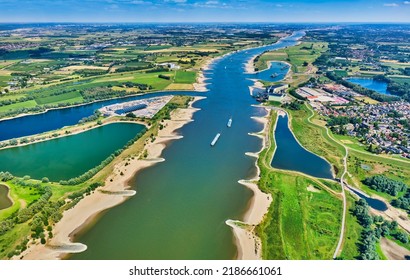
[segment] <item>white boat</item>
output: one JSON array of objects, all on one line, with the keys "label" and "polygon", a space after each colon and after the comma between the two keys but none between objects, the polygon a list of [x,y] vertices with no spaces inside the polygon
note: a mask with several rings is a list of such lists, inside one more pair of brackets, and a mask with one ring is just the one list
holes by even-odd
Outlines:
[{"label": "white boat", "polygon": [[212,141],[211,144],[211,146],[214,146],[218,140],[221,134],[219,132]]},{"label": "white boat", "polygon": [[227,127],[229,127],[230,128],[232,124],[232,117],[228,120]]}]

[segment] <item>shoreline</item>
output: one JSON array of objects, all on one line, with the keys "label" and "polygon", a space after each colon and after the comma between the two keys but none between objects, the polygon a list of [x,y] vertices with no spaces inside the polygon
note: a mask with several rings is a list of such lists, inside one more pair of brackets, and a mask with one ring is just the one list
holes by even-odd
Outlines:
[{"label": "shoreline", "polygon": [[254,229],[263,219],[269,209],[272,199],[271,195],[263,192],[258,187],[257,182],[260,178],[260,170],[257,159],[258,159],[259,155],[266,147],[267,143],[266,136],[269,120],[270,110],[266,108],[267,114],[263,117],[250,117],[259,122],[261,122],[264,126],[261,132],[251,133],[249,134],[262,139],[262,148],[256,153],[246,153],[247,156],[254,157],[256,158],[255,162],[255,166],[257,170],[255,177],[247,180],[239,180],[238,183],[242,184],[253,192],[253,196],[245,213],[242,221],[227,220],[226,224],[232,228],[237,247],[238,247],[238,254],[237,259],[244,260],[262,260],[262,251],[261,253],[262,244],[260,238],[255,234]]},{"label": "shoreline", "polygon": [[[125,167],[124,160],[114,166],[114,181],[96,191],[82,200],[74,207],[64,212],[63,218],[55,226],[53,230],[54,236],[46,245],[36,244],[28,244],[32,246],[19,256],[14,257],[14,259],[20,258],[33,259],[59,259],[71,252],[80,252],[86,250],[86,245],[72,242],[73,234],[86,225],[89,224],[103,211],[121,203],[126,200],[130,193],[136,191],[128,190],[128,182],[141,170],[165,160],[159,157],[166,146],[166,142],[184,137],[173,132],[192,120],[192,116],[196,111],[201,109],[192,108],[192,104],[196,101],[207,97],[195,97],[194,101],[190,103],[190,107],[189,118],[177,121],[171,119],[167,124],[174,122],[174,128],[169,132],[172,134],[160,139],[159,133],[154,142],[147,145],[146,147],[155,145],[156,147],[149,151],[149,156],[157,156],[150,159],[144,160],[134,160],[140,163],[135,170],[134,161],[126,169],[123,176],[119,175],[120,171],[118,167]],[[246,212],[245,219],[249,222],[253,219],[263,219],[264,212],[260,218],[260,213],[255,212],[253,205],[262,198],[266,198],[265,203],[270,200],[267,194],[263,193],[253,181],[252,183],[254,195],[250,202]],[[244,244],[237,243],[239,255],[248,248],[247,252],[251,255],[261,258],[261,246],[248,241],[248,247]],[[237,51],[231,52],[209,60],[205,65],[203,70],[209,69],[214,62]],[[197,80],[198,84],[206,87],[204,74],[201,72]],[[262,132],[266,130],[267,116],[257,119],[265,119],[265,125]],[[148,92],[135,95],[147,95],[156,92]],[[259,175],[260,171],[255,160],[255,165],[257,168],[257,175]],[[265,141],[264,140],[261,151],[265,148]],[[80,206],[84,208],[84,211],[78,211]],[[266,207],[266,212],[269,208],[270,202]],[[99,100],[90,103],[100,102],[105,100]],[[63,108],[53,108],[49,110],[62,109]],[[100,209],[95,209],[96,203]],[[78,104],[77,106],[81,106],[86,104]],[[75,212],[79,212],[80,218]],[[44,112],[38,112],[37,114],[46,113]],[[119,99],[117,97],[109,99]],[[134,96],[129,94],[127,97]],[[110,180],[109,176],[106,180]],[[130,168],[133,168],[131,173]],[[71,223],[71,228],[68,223]],[[128,191],[126,195],[123,194]],[[62,223],[66,221],[65,225]]]},{"label": "shoreline", "polygon": [[[37,134],[27,137],[47,137],[47,135],[53,132],[63,132],[59,130],[71,130],[69,134],[62,134],[55,137],[48,138],[44,139],[36,139],[35,141],[31,142],[24,143],[20,143],[16,145],[12,145],[0,147],[0,151],[2,150],[15,148],[43,142],[50,141],[56,139],[72,136],[79,134],[104,126],[117,123],[130,123],[142,125],[149,129],[146,123],[141,121],[135,120],[136,121],[130,120],[117,120],[111,117],[104,119],[107,121],[100,125],[93,123],[85,123],[83,127],[75,127],[79,125],[67,126],[57,130],[45,132],[42,134]],[[21,137],[19,138],[12,138],[17,140],[25,137]],[[4,140],[5,142],[10,140]],[[4,141],[0,141],[0,143],[2,142]]]},{"label": "shoreline", "polygon": [[[171,113],[171,120],[164,120],[164,128],[159,131],[154,142],[146,144],[142,153],[146,150],[148,154],[147,159],[135,159],[127,162],[123,160],[114,165],[113,172],[106,178],[105,185],[81,200],[72,208],[67,210],[63,213],[63,217],[53,228],[53,237],[47,241],[46,245],[36,244],[29,244],[29,248],[21,254],[12,259],[62,259],[66,254],[73,253],[77,253],[87,250],[86,245],[72,241],[75,234],[80,230],[94,221],[99,213],[122,203],[130,196],[135,195],[135,191],[130,190],[129,182],[142,170],[165,160],[160,157],[168,142],[174,140],[182,138],[176,131],[181,128],[186,124],[193,121],[193,114],[201,109],[192,107],[194,103],[207,97],[195,97],[187,109],[177,109]],[[127,167],[124,163],[128,163]]]}]

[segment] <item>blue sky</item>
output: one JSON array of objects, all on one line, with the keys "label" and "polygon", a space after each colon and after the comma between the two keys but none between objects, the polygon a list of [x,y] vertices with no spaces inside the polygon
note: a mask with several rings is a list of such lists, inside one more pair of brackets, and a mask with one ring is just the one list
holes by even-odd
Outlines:
[{"label": "blue sky", "polygon": [[255,0],[150,0],[0,0],[0,9],[1,13],[0,22],[410,22],[410,1],[380,0],[283,0],[279,1]]}]

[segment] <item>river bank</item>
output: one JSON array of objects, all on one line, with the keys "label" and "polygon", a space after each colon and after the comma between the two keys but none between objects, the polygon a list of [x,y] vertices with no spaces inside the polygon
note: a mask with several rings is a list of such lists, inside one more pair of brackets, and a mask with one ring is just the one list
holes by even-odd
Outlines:
[{"label": "river bank", "polygon": [[64,212],[63,217],[55,226],[53,230],[53,237],[48,241],[46,245],[36,244],[29,244],[29,248],[15,259],[61,259],[66,254],[70,253],[81,252],[87,249],[86,245],[72,242],[75,235],[80,229],[92,223],[98,216],[98,214],[125,201],[130,196],[135,195],[135,191],[129,190],[129,183],[139,171],[160,162],[165,161],[160,156],[169,141],[181,138],[176,132],[179,128],[192,121],[193,114],[200,109],[192,107],[193,102],[203,99],[203,97],[196,97],[190,104],[187,109],[177,109],[171,113],[171,119],[163,122],[164,129],[160,130],[154,141],[147,144],[141,154],[146,153],[146,158],[136,157],[127,161],[121,161],[114,166],[114,172],[105,180],[105,186],[98,189],[92,194],[84,198],[74,207]]},{"label": "river bank", "polygon": [[[253,193],[253,197],[251,199],[247,210],[243,218],[243,222],[230,220],[226,221],[226,224],[232,227],[235,239],[238,249],[238,253],[237,258],[243,260],[258,260],[262,259],[261,246],[262,246],[261,241],[254,232],[254,228],[262,221],[266,213],[268,212],[272,199],[271,195],[265,193],[260,190],[257,184],[260,178],[260,170],[256,159],[255,166],[257,170],[255,177],[248,180],[240,180],[239,183],[250,189]],[[262,146],[260,151],[256,153],[246,153],[246,155],[253,157],[258,158],[260,153],[266,148],[267,142],[269,117],[271,111],[267,109],[267,113],[265,117],[258,118],[253,117],[254,120],[261,122],[264,126],[261,132],[250,134],[262,139]]]}]

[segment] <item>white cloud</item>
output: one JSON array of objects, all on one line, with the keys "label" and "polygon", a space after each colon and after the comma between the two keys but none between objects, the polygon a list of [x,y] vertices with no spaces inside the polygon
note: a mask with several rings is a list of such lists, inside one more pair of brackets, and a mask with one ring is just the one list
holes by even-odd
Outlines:
[{"label": "white cloud", "polygon": [[410,5],[410,1],[404,1],[403,4],[408,5]]},{"label": "white cloud", "polygon": [[277,4],[274,6],[281,8],[279,7],[283,7],[283,5],[281,4]]},{"label": "white cloud", "polygon": [[389,7],[397,7],[400,6],[396,3],[385,3],[384,6]]},{"label": "white cloud", "polygon": [[217,1],[208,1],[204,3],[207,5],[216,5],[220,3]]}]

